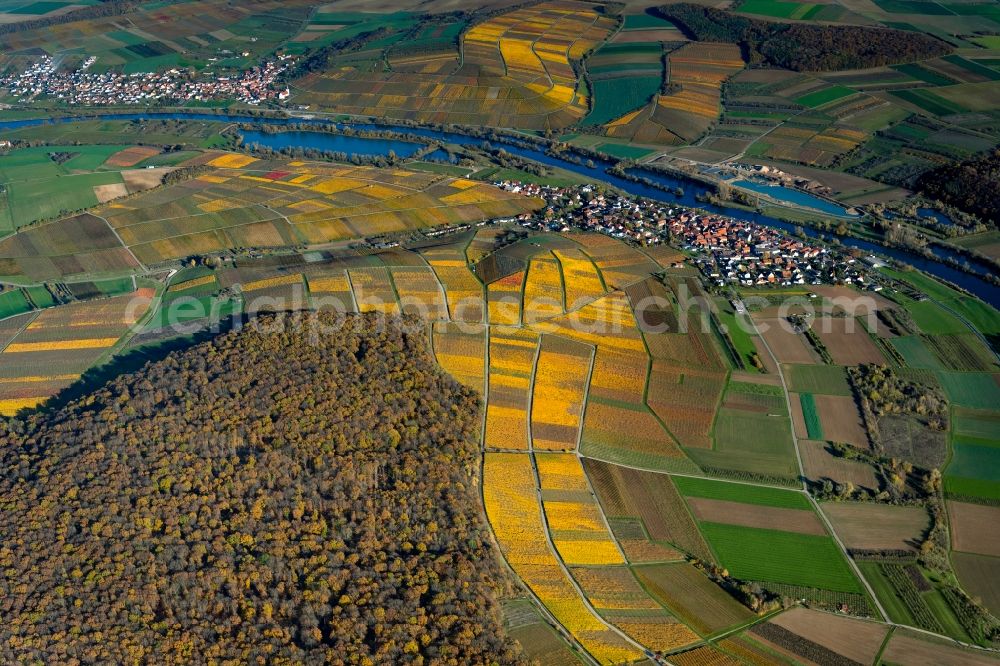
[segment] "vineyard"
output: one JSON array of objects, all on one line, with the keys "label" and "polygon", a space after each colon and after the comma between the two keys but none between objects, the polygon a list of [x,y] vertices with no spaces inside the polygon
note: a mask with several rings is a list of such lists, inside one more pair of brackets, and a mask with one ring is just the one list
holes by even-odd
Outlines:
[{"label": "vineyard", "polygon": [[[214,299],[226,291],[249,303],[264,296],[273,303],[404,316],[430,336],[431,349],[442,370],[483,396],[484,499],[488,518],[506,561],[572,639],[602,664],[638,660],[643,648],[667,651],[681,663],[723,663],[734,654],[757,663],[754,646],[765,638],[696,647],[700,638],[738,627],[755,617],[697,564],[724,566],[734,578],[823,607],[839,604],[870,612],[863,590],[803,493],[701,477],[718,462],[767,458],[766,446],[784,446],[791,426],[780,387],[734,373],[731,381],[714,338],[706,332],[660,333],[657,324],[678,323],[675,309],[688,279],[662,270],[651,258],[611,238],[579,234],[531,236],[491,252],[495,238],[481,229],[454,240],[365,252],[316,250],[304,256],[281,254],[219,268],[185,268],[160,292],[166,302],[179,298]],[[75,380],[143,318],[154,293],[137,291],[141,308],[125,313],[126,296],[54,308],[0,322],[0,405],[10,412],[33,404]],[[888,569],[880,572],[879,598],[897,596],[904,607],[917,606],[911,590],[895,592],[906,580]],[[426,178],[427,174],[382,171],[385,182],[349,185],[383,195],[404,180]],[[832,516],[842,541],[855,544],[871,538],[863,522],[845,523]],[[298,186],[331,190],[346,184],[330,174],[300,178]],[[822,384],[826,377],[794,370],[792,382]],[[963,428],[975,433],[991,424],[964,417]],[[940,629],[929,620],[913,617],[913,625]],[[659,310],[644,306],[651,296],[660,296]],[[960,606],[960,602],[937,595],[933,602]],[[229,213],[220,202],[212,216]]]},{"label": "vineyard", "polygon": [[[28,228],[0,242],[0,256],[5,257],[5,274],[49,280],[83,272],[102,273],[135,269],[135,258],[146,265],[233,249],[293,247],[514,215],[536,208],[540,202],[503,191],[486,184],[413,171],[345,166],[297,161],[260,160],[243,154],[217,154],[204,173],[189,181],[175,183],[101,205],[93,211],[108,222],[90,215]],[[467,278],[449,275],[442,282],[456,290],[458,299],[473,289]],[[460,272],[468,273],[463,252],[458,255]]]},{"label": "vineyard", "polygon": [[576,448],[583,413],[586,390],[589,381],[593,350],[587,346],[552,336],[543,336],[535,372],[531,414],[532,443],[535,449],[548,450],[566,450]]},{"label": "vineyard", "polygon": [[0,414],[11,415],[22,409],[35,407],[71,384],[100,359],[146,315],[152,298],[151,290],[141,289],[134,293],[103,300],[73,304],[19,316],[9,321],[11,325],[4,328],[4,346],[0,356]]},{"label": "vineyard", "polygon": [[565,127],[583,118],[589,109],[586,95],[582,94],[573,64],[606,39],[614,25],[614,20],[581,3],[556,0],[499,14],[469,28],[461,37],[462,64],[443,53],[417,54],[402,60],[395,60],[393,69],[386,72],[348,65],[309,74],[295,82],[295,102],[334,109],[344,113],[437,122],[543,129]]},{"label": "vineyard", "polygon": [[485,444],[486,448],[509,449],[528,449],[528,421],[529,391],[539,343],[538,336],[528,330],[492,326],[489,330],[489,390],[486,415]]},{"label": "vineyard", "polygon": [[530,456],[522,453],[487,453],[485,458],[483,488],[486,511],[503,553],[512,568],[555,617],[599,662],[609,664],[627,662],[640,658],[641,652],[623,639],[589,609],[549,548],[536,495],[536,484]]}]

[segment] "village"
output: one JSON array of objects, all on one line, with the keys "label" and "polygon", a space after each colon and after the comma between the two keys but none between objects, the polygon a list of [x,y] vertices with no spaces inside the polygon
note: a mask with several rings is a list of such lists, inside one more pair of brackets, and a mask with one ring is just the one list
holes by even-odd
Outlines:
[{"label": "village", "polygon": [[508,181],[494,183],[503,189],[544,199],[548,205],[537,216],[524,215],[519,221],[522,226],[536,230],[567,231],[575,228],[593,231],[638,244],[648,246],[669,242],[694,255],[693,261],[707,281],[717,286],[787,286],[811,284],[851,284],[874,291],[882,290],[868,271],[863,261],[824,246],[816,245],[759,224],[696,210],[670,206],[650,199],[636,199],[598,192],[592,186],[560,187]]},{"label": "village", "polygon": [[0,87],[23,102],[41,98],[54,99],[68,105],[92,106],[147,105],[163,102],[183,103],[233,99],[254,106],[270,100],[283,100],[289,96],[289,90],[276,85],[277,79],[291,63],[293,57],[282,55],[252,68],[233,75],[214,76],[208,71],[193,79],[187,69],[175,68],[160,72],[125,73],[114,71],[99,73],[89,71],[96,59],[90,56],[77,70],[64,71],[57,61],[47,55],[20,73],[10,73],[0,78]]}]

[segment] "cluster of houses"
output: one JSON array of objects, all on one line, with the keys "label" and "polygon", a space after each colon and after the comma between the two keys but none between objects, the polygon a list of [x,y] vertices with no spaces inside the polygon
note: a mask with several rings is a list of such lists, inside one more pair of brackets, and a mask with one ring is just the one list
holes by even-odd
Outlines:
[{"label": "cluster of houses", "polygon": [[179,103],[234,99],[250,105],[258,105],[265,101],[286,99],[290,94],[288,89],[277,86],[277,79],[290,65],[291,56],[283,55],[247,70],[229,75],[215,75],[205,72],[193,78],[189,70],[176,68],[160,72],[123,73],[118,71],[96,72],[89,71],[97,58],[90,57],[78,69],[67,71],[60,67],[56,60],[47,56],[36,62],[20,73],[8,73],[0,78],[0,88],[6,89],[12,96],[27,100],[38,98],[57,99],[67,104],[90,106],[115,105],[150,105],[164,100]]},{"label": "cluster of houses", "polygon": [[503,181],[494,184],[503,189],[543,199],[548,205],[537,215],[521,215],[518,222],[529,229],[567,231],[575,228],[593,231],[645,246],[670,242],[692,254],[692,261],[709,281],[719,286],[734,285],[748,287],[772,285],[777,286],[835,283],[853,284],[878,290],[879,286],[871,282],[866,264],[852,257],[829,248],[813,244],[760,224],[678,207],[647,199],[634,199],[612,194],[599,193],[589,186],[563,187]]}]

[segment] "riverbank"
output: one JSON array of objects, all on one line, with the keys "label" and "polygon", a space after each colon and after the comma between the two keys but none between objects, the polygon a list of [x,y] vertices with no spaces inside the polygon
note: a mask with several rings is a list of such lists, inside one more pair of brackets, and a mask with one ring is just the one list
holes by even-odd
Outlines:
[{"label": "riverbank", "polygon": [[[803,234],[816,239],[829,241],[828,235],[810,227],[791,224],[763,214],[707,203],[703,200],[715,192],[703,183],[648,170],[649,176],[657,186],[633,182],[607,172],[619,162],[596,155],[555,156],[546,149],[546,139],[533,139],[520,134],[516,136],[491,129],[483,129],[475,136],[460,132],[458,128],[434,129],[402,123],[394,125],[350,122],[349,126],[359,130],[395,131],[434,141],[463,146],[481,146],[485,142],[501,142],[507,152],[545,165],[570,171],[599,182],[604,182],[630,194],[709,212],[780,229],[791,234]],[[885,256],[931,274],[976,296],[1000,309],[1000,289],[980,277],[949,266],[939,261],[852,237],[838,237],[838,242],[866,253]],[[118,114],[93,114],[46,119],[25,119],[0,122],[0,130],[54,123],[76,122],[97,117],[121,120],[152,120],[161,119],[235,123],[250,122],[286,125],[301,123],[327,125],[339,123],[320,118],[239,116],[214,113],[169,112],[135,112]],[[262,131],[260,137],[254,136],[263,145],[267,145],[267,137]],[[301,137],[304,143],[327,133],[313,133],[314,137]],[[402,150],[410,145],[399,140],[398,148]],[[360,142],[370,140],[359,137]]]}]

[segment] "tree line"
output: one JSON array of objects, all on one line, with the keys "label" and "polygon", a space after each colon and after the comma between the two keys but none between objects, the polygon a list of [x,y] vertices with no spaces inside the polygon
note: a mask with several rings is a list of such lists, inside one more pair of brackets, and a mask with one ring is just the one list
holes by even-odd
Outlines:
[{"label": "tree line", "polygon": [[965,161],[948,164],[925,173],[918,179],[917,186],[925,195],[952,205],[961,210],[975,215],[995,227],[1000,221],[1000,148],[996,148],[988,152]]},{"label": "tree line", "polygon": [[689,3],[679,3],[654,8],[657,14],[675,24],[689,37],[696,40],[735,43],[740,45],[745,59],[751,64],[766,64],[796,71],[826,71],[868,68],[932,58],[949,53],[952,49],[945,42],[921,33],[873,27],[820,25],[801,23],[781,23],[748,18],[726,11]]}]

